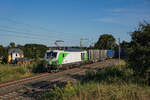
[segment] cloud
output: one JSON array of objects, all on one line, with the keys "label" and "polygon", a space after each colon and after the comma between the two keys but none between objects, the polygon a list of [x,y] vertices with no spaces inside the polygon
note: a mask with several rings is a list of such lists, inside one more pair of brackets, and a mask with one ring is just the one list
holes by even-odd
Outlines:
[{"label": "cloud", "polygon": [[[148,8],[150,7],[144,6],[146,7],[141,6],[137,6],[135,7],[130,7],[126,8],[124,7],[120,8],[122,7],[118,8],[113,8],[104,10],[104,14],[100,16],[99,17],[94,19],[93,21],[97,22],[110,23],[122,25],[127,26],[136,24],[143,21],[144,20],[148,21],[146,20],[150,19],[150,10]],[[144,0],[146,1],[148,0]]]},{"label": "cloud", "polygon": [[123,15],[130,14],[138,14],[136,15],[141,14],[149,14],[150,12],[150,10],[146,7],[147,8],[143,7],[142,8],[140,7],[133,7],[135,8],[131,7],[129,8],[117,8],[107,9],[106,12],[111,14],[114,15],[120,15],[125,14]]},{"label": "cloud", "polygon": [[95,19],[95,21],[100,22],[113,23],[119,23],[119,21],[117,19],[113,18],[97,18],[99,19]]},{"label": "cloud", "polygon": [[145,5],[149,5],[150,4],[150,0],[143,0],[143,2]]},{"label": "cloud", "polygon": [[128,11],[128,9],[124,8],[116,8],[107,10],[106,11],[114,13],[120,13]]}]

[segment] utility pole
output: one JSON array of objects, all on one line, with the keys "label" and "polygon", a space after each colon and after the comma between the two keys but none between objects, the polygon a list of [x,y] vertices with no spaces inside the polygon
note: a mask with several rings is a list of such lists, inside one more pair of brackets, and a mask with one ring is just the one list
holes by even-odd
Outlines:
[{"label": "utility pole", "polygon": [[80,40],[80,49],[82,46],[82,37]]},{"label": "utility pole", "polygon": [[82,48],[82,41],[85,40],[89,40],[85,38],[80,38],[80,48]]},{"label": "utility pole", "polygon": [[118,50],[119,62],[119,66],[120,64],[120,38],[118,38],[119,43]]}]

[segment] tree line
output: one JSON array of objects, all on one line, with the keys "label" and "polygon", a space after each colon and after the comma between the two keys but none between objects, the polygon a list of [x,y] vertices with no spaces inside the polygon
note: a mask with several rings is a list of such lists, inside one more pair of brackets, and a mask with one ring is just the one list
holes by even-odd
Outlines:
[{"label": "tree line", "polygon": [[24,52],[24,56],[28,58],[33,59],[35,60],[39,58],[43,58],[45,54],[45,53],[48,48],[46,45],[40,44],[32,44],[18,45],[16,46],[14,42],[12,42],[8,45],[10,46],[4,47],[1,45],[0,46],[0,56],[2,61],[0,62],[7,63],[8,51],[10,48],[19,48]]}]

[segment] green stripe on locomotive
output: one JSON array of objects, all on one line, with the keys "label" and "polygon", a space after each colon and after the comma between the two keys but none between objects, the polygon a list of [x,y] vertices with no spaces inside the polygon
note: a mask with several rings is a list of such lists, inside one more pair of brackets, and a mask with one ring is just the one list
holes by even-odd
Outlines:
[{"label": "green stripe on locomotive", "polygon": [[84,57],[83,61],[87,61],[88,59],[88,53],[86,53],[85,55],[85,59]]},{"label": "green stripe on locomotive", "polygon": [[58,57],[58,65],[62,64],[62,63],[64,59],[68,54],[69,53],[60,53]]}]

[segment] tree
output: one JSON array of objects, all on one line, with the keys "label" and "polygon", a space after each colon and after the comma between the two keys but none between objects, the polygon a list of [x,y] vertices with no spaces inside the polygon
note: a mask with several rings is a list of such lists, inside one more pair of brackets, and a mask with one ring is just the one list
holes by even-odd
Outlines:
[{"label": "tree", "polygon": [[[147,76],[147,73],[150,68],[150,55],[149,57],[150,53],[150,24],[149,24],[145,22],[145,23],[139,25],[139,28],[132,32],[131,35],[132,39],[130,45],[131,43],[131,46],[129,50],[128,51],[127,60],[129,64],[130,67],[135,71],[137,75],[145,77]],[[149,77],[150,79],[150,76]]]},{"label": "tree", "polygon": [[124,49],[130,48],[130,42],[122,41],[122,43],[120,43],[121,48]]},{"label": "tree", "polygon": [[13,48],[15,47],[15,43],[13,42],[12,42],[8,45]]},{"label": "tree", "polygon": [[8,56],[7,49],[9,48],[6,48],[1,45],[0,46],[0,55],[1,63],[2,63],[6,64],[7,62],[7,56],[8,58],[7,54]]},{"label": "tree", "polygon": [[0,56],[4,56],[2,57],[7,56],[7,49],[9,48],[2,47],[4,46],[0,45]]},{"label": "tree", "polygon": [[2,56],[4,51],[4,48],[1,44],[0,46],[0,58]]},{"label": "tree", "polygon": [[94,47],[98,49],[114,49],[116,45],[115,41],[116,43],[116,41],[114,37],[110,34],[104,34],[100,36],[98,41],[97,42]]},{"label": "tree", "polygon": [[24,47],[19,47],[22,48],[22,49],[24,52],[25,57],[36,59],[40,57],[41,58],[43,58],[47,49],[48,49],[47,46],[40,44],[28,44],[24,45]]}]

